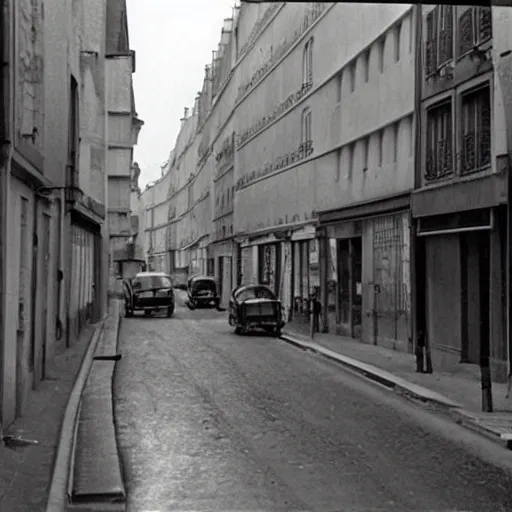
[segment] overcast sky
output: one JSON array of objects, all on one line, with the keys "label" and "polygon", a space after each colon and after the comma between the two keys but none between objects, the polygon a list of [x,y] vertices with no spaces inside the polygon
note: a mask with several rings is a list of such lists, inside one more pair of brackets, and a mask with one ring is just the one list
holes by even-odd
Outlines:
[{"label": "overcast sky", "polygon": [[139,184],[141,188],[161,175],[160,165],[166,161],[176,139],[185,107],[192,108],[197,93],[202,87],[205,65],[211,63],[212,53],[218,47],[224,18],[231,17],[234,0],[127,0],[130,47],[136,51],[136,71],[134,75],[135,102],[138,115],[145,123],[141,131],[133,159],[139,163],[141,170]]}]

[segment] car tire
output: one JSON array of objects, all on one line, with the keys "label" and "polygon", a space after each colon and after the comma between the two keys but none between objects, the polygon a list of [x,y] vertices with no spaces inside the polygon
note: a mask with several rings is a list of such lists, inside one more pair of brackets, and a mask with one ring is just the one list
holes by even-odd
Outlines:
[{"label": "car tire", "polygon": [[127,307],[125,307],[125,317],[133,317],[133,311],[131,310]]},{"label": "car tire", "polygon": [[277,328],[273,330],[272,335],[277,338],[279,338],[280,337],[282,333],[280,328]]},{"label": "car tire", "polygon": [[171,318],[174,312],[175,307],[172,305],[167,308],[167,318]]},{"label": "car tire", "polygon": [[154,311],[149,310],[145,310],[144,313],[144,315],[148,317],[151,316],[152,316],[153,312]]},{"label": "car tire", "polygon": [[237,325],[235,328],[234,334],[235,333],[237,335],[242,335],[243,333],[243,328],[241,326]]}]

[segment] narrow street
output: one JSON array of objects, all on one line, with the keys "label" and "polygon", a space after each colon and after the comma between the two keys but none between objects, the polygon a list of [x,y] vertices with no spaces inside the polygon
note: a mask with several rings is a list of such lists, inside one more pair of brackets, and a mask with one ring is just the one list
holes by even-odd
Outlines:
[{"label": "narrow street", "polygon": [[414,511],[461,511],[496,512],[512,510],[512,481],[506,472],[479,459],[455,439],[442,435],[424,419],[433,415],[326,360],[267,336],[235,336],[223,313],[212,310],[189,310],[181,304],[171,319],[163,317],[124,319],[120,337],[120,350],[123,355],[115,374],[115,409],[119,442],[129,496],[128,511],[215,510]]}]

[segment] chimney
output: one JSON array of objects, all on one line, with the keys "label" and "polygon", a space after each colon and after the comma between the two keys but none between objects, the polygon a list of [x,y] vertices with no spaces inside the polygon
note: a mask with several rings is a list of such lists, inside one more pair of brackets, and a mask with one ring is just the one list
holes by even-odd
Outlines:
[{"label": "chimney", "polygon": [[187,119],[188,117],[189,108],[187,107],[185,107],[184,110],[184,117],[179,120],[182,121],[183,121]]}]

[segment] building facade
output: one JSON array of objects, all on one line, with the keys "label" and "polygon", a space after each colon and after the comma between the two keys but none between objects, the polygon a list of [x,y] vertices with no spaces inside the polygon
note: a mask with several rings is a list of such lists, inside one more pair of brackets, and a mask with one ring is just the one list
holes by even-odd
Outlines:
[{"label": "building facade", "polygon": [[504,97],[496,66],[500,53],[511,48],[512,40],[510,36],[511,16],[505,10],[480,7],[446,6],[429,6],[422,9],[421,44],[422,65],[417,76],[421,93],[421,153],[418,159],[417,189],[412,197],[412,210],[417,236],[416,278],[417,298],[417,329],[426,336],[431,349],[434,369],[449,368],[461,363],[490,368],[495,379],[505,381],[508,373],[507,312],[507,157],[511,149],[508,143]]},{"label": "building facade", "polygon": [[107,8],[110,0],[48,0],[44,2],[36,0],[11,1],[2,2],[1,12],[2,56],[1,120],[2,158],[1,200],[2,240],[10,240],[10,244],[2,244],[0,306],[2,321],[0,325],[0,425],[6,427],[22,414],[30,394],[46,376],[48,364],[54,356],[76,342],[84,326],[103,317],[107,309],[109,242],[106,218],[108,185],[106,167],[109,132],[107,121],[106,41],[109,33]]},{"label": "building facade", "polygon": [[131,208],[133,149],[137,143],[139,133],[144,123],[136,115],[132,76],[136,68],[135,52],[130,49],[128,31],[126,0],[107,0],[106,70],[107,102],[108,147],[106,164],[108,175],[108,220],[110,243],[109,249],[110,287],[112,292],[119,291],[118,281],[122,274],[122,262],[127,260],[132,250],[132,233]]},{"label": "building facade", "polygon": [[[215,276],[225,303],[234,284],[258,281],[270,285],[283,300],[289,321],[307,324],[310,294],[324,290],[327,311],[324,328],[373,341],[375,334],[374,322],[380,325],[379,342],[408,347],[410,310],[408,202],[394,196],[407,195],[413,187],[413,153],[414,69],[412,10],[405,6],[355,6],[328,3],[246,4],[234,8],[232,17],[224,21],[219,46],[213,53],[212,63],[206,67],[203,85],[190,117],[185,116],[172,159],[161,181],[147,189],[141,197],[153,195],[165,180],[169,180],[166,250],[174,254],[169,272],[208,273]],[[398,214],[376,229],[386,233],[380,245],[394,244],[393,269],[373,268],[372,221],[361,227],[362,210],[341,212],[345,207],[392,196]],[[321,221],[331,240],[328,252],[317,235],[318,211],[336,208],[341,211],[325,213]],[[381,273],[381,293],[387,295],[377,307],[370,289],[375,273]],[[145,225],[153,234],[162,224],[153,222],[159,207],[151,206],[145,211]],[[197,222],[198,198],[210,196],[211,210]],[[348,27],[334,44],[331,35],[341,25]],[[402,273],[398,290],[389,282],[396,273]],[[327,269],[334,268],[329,277],[321,273],[323,260]],[[146,247],[154,251],[154,240],[147,236]],[[187,156],[195,144],[198,157]],[[355,214],[359,228],[353,235]],[[393,305],[384,307],[390,297],[394,298]],[[384,246],[380,258],[386,259]]]}]

